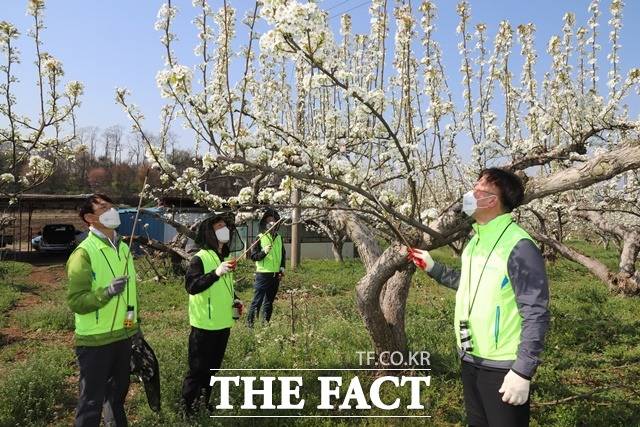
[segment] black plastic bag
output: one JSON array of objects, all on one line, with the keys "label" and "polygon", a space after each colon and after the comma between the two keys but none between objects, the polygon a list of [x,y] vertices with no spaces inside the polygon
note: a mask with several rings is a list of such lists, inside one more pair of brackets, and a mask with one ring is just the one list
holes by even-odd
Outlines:
[{"label": "black plastic bag", "polygon": [[155,412],[159,412],[161,407],[160,378],[158,361],[152,348],[146,341],[141,332],[132,337],[131,341],[132,345],[132,352],[130,366],[131,374],[139,378],[143,383],[149,407]]}]

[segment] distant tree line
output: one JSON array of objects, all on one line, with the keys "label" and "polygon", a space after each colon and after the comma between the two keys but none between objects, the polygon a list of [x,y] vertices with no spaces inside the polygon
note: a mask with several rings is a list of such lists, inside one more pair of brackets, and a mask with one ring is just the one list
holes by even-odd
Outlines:
[{"label": "distant tree line", "polygon": [[[152,185],[158,181],[158,174],[151,170],[145,156],[144,146],[138,138],[126,132],[122,126],[114,125],[103,129],[93,126],[78,129],[77,138],[72,144],[77,148],[75,158],[57,160],[51,178],[32,191],[42,193],[73,194],[81,193],[104,192],[117,197],[135,194],[140,191],[145,175],[149,173],[148,182]],[[186,150],[176,148],[177,140],[173,135],[165,148],[167,155],[180,170],[189,167],[193,161],[193,154]]]}]

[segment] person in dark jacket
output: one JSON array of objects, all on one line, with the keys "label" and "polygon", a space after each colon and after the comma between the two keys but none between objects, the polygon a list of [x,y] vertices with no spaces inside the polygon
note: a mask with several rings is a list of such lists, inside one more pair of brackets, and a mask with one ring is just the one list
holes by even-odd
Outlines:
[{"label": "person in dark jacket", "polygon": [[192,258],[185,277],[185,287],[189,295],[189,318],[191,329],[188,345],[188,358],[189,370],[182,384],[182,404],[185,415],[191,416],[200,404],[208,407],[211,393],[210,379],[221,366],[232,326],[235,322],[232,305],[237,301],[234,290],[234,280],[235,260],[229,256],[235,237],[235,227],[221,215],[217,215],[203,221],[199,227],[195,243],[201,248]]},{"label": "person in dark jacket", "polygon": [[284,276],[286,255],[282,237],[277,232],[278,226],[273,227],[280,219],[278,212],[272,209],[267,209],[262,218],[259,225],[261,231],[258,237],[259,241],[252,249],[250,257],[256,264],[256,269],[253,300],[250,307],[247,320],[249,327],[253,327],[255,317],[259,315],[262,306],[263,312],[263,322],[269,322],[273,311],[273,305],[280,283]]},{"label": "person in dark jacket", "polygon": [[442,285],[457,290],[454,323],[461,364],[461,373],[468,424],[475,426],[528,426],[530,415],[530,383],[539,364],[550,319],[549,304],[549,289],[544,260],[539,249],[528,233],[516,223],[510,212],[524,200],[524,187],[519,177],[507,170],[493,168],[482,171],[473,189],[463,196],[462,210],[477,221],[473,226],[475,233],[463,251],[461,270],[453,269],[433,260],[428,251],[411,248],[409,256],[414,263]]}]

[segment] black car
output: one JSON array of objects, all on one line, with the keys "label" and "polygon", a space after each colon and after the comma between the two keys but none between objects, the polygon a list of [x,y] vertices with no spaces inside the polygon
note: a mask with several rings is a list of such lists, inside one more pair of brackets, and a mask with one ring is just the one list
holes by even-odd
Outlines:
[{"label": "black car", "polygon": [[32,239],[32,247],[36,250],[43,252],[69,252],[73,250],[78,242],[78,237],[83,233],[70,224],[48,224],[43,227],[42,231],[39,235]]}]

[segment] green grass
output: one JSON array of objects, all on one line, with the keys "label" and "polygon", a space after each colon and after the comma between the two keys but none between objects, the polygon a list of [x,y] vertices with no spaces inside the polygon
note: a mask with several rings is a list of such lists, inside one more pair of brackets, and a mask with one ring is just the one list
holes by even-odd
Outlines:
[{"label": "green grass", "polygon": [[32,268],[30,264],[20,262],[10,261],[2,261],[0,264],[0,280],[10,280],[19,278],[23,277],[27,275],[31,272]]},{"label": "green grass", "polygon": [[17,313],[16,312],[15,318],[19,327],[25,330],[30,331],[44,330],[45,331],[74,331],[74,319],[73,315],[68,308],[64,304],[49,302],[44,302]]},{"label": "green grass", "polygon": [[[552,323],[543,356],[544,362],[535,378],[533,403],[545,405],[533,407],[532,426],[640,426],[640,345],[638,300],[609,295],[606,288],[583,268],[569,261],[561,260],[548,266],[552,296]],[[356,307],[354,288],[364,271],[359,261],[351,260],[342,265],[329,261],[305,261],[297,272],[288,272],[279,294],[271,324],[249,330],[241,320],[232,330],[223,367],[298,368],[358,367],[357,351],[370,351],[370,342]],[[434,425],[464,425],[464,413],[453,329],[454,292],[436,284],[422,272],[414,276],[406,311],[406,326],[410,350],[431,352],[432,385],[422,392],[422,400],[427,407],[424,411],[404,411],[416,415],[430,414]],[[187,425],[179,415],[180,386],[186,370],[188,332],[187,297],[181,277],[173,277],[161,284],[142,276],[139,285],[143,331],[160,360],[163,410],[160,415],[150,412],[139,384],[134,384],[126,408],[132,425]],[[10,349],[0,350],[0,359],[11,365],[9,376],[0,380],[0,426],[7,420],[17,424],[41,423],[45,420],[56,425],[66,425],[72,417],[73,402],[69,405],[68,376],[74,373],[72,347],[58,347],[30,352],[26,360],[11,356],[20,348],[39,348],[35,343],[13,343]],[[68,331],[71,317],[65,316],[64,292],[51,292],[42,306],[14,314],[14,321],[26,330]],[[252,297],[253,267],[244,261],[237,272],[237,292],[247,307]],[[285,421],[297,425],[352,425],[345,421],[298,418]],[[574,242],[576,246],[602,258],[607,264],[616,263],[616,254]],[[395,391],[383,388],[383,401],[409,400],[408,388]],[[306,392],[305,414],[328,414],[317,410],[318,395]],[[301,371],[305,391],[316,390],[318,372]],[[363,425],[424,425],[411,419],[400,422],[370,418]],[[448,250],[434,251],[434,258],[454,266],[460,262]],[[282,425],[282,420],[236,420],[233,425]],[[202,413],[191,425],[229,425]],[[549,403],[594,391],[598,392],[586,397],[558,404]],[[13,389],[30,396],[24,403],[10,394]],[[373,379],[360,371],[359,376],[366,390]],[[242,394],[233,387],[231,400],[241,403]],[[367,414],[383,415],[382,410],[373,410]],[[31,384],[38,374],[41,378],[38,385]],[[346,382],[350,379],[349,373],[343,373]],[[55,362],[55,369],[44,369]],[[341,375],[325,371],[324,375]],[[238,415],[251,412],[238,410]],[[58,411],[58,415],[42,415]]]},{"label": "green grass", "polygon": [[0,313],[3,317],[14,305],[20,297],[20,292],[16,290],[13,286],[4,283],[0,285]]},{"label": "green grass", "polygon": [[74,372],[73,354],[69,348],[59,346],[55,347],[41,347],[32,354],[29,359],[15,364],[12,370],[0,380],[0,426],[33,425],[46,425],[51,421],[66,415],[68,407],[72,405],[74,397],[65,384],[66,378]]},{"label": "green grass", "polygon": [[31,272],[31,266],[28,264],[10,261],[2,261],[0,264],[0,327],[6,326],[7,314],[10,309],[13,308],[23,292],[29,288],[24,282],[25,277]]}]

